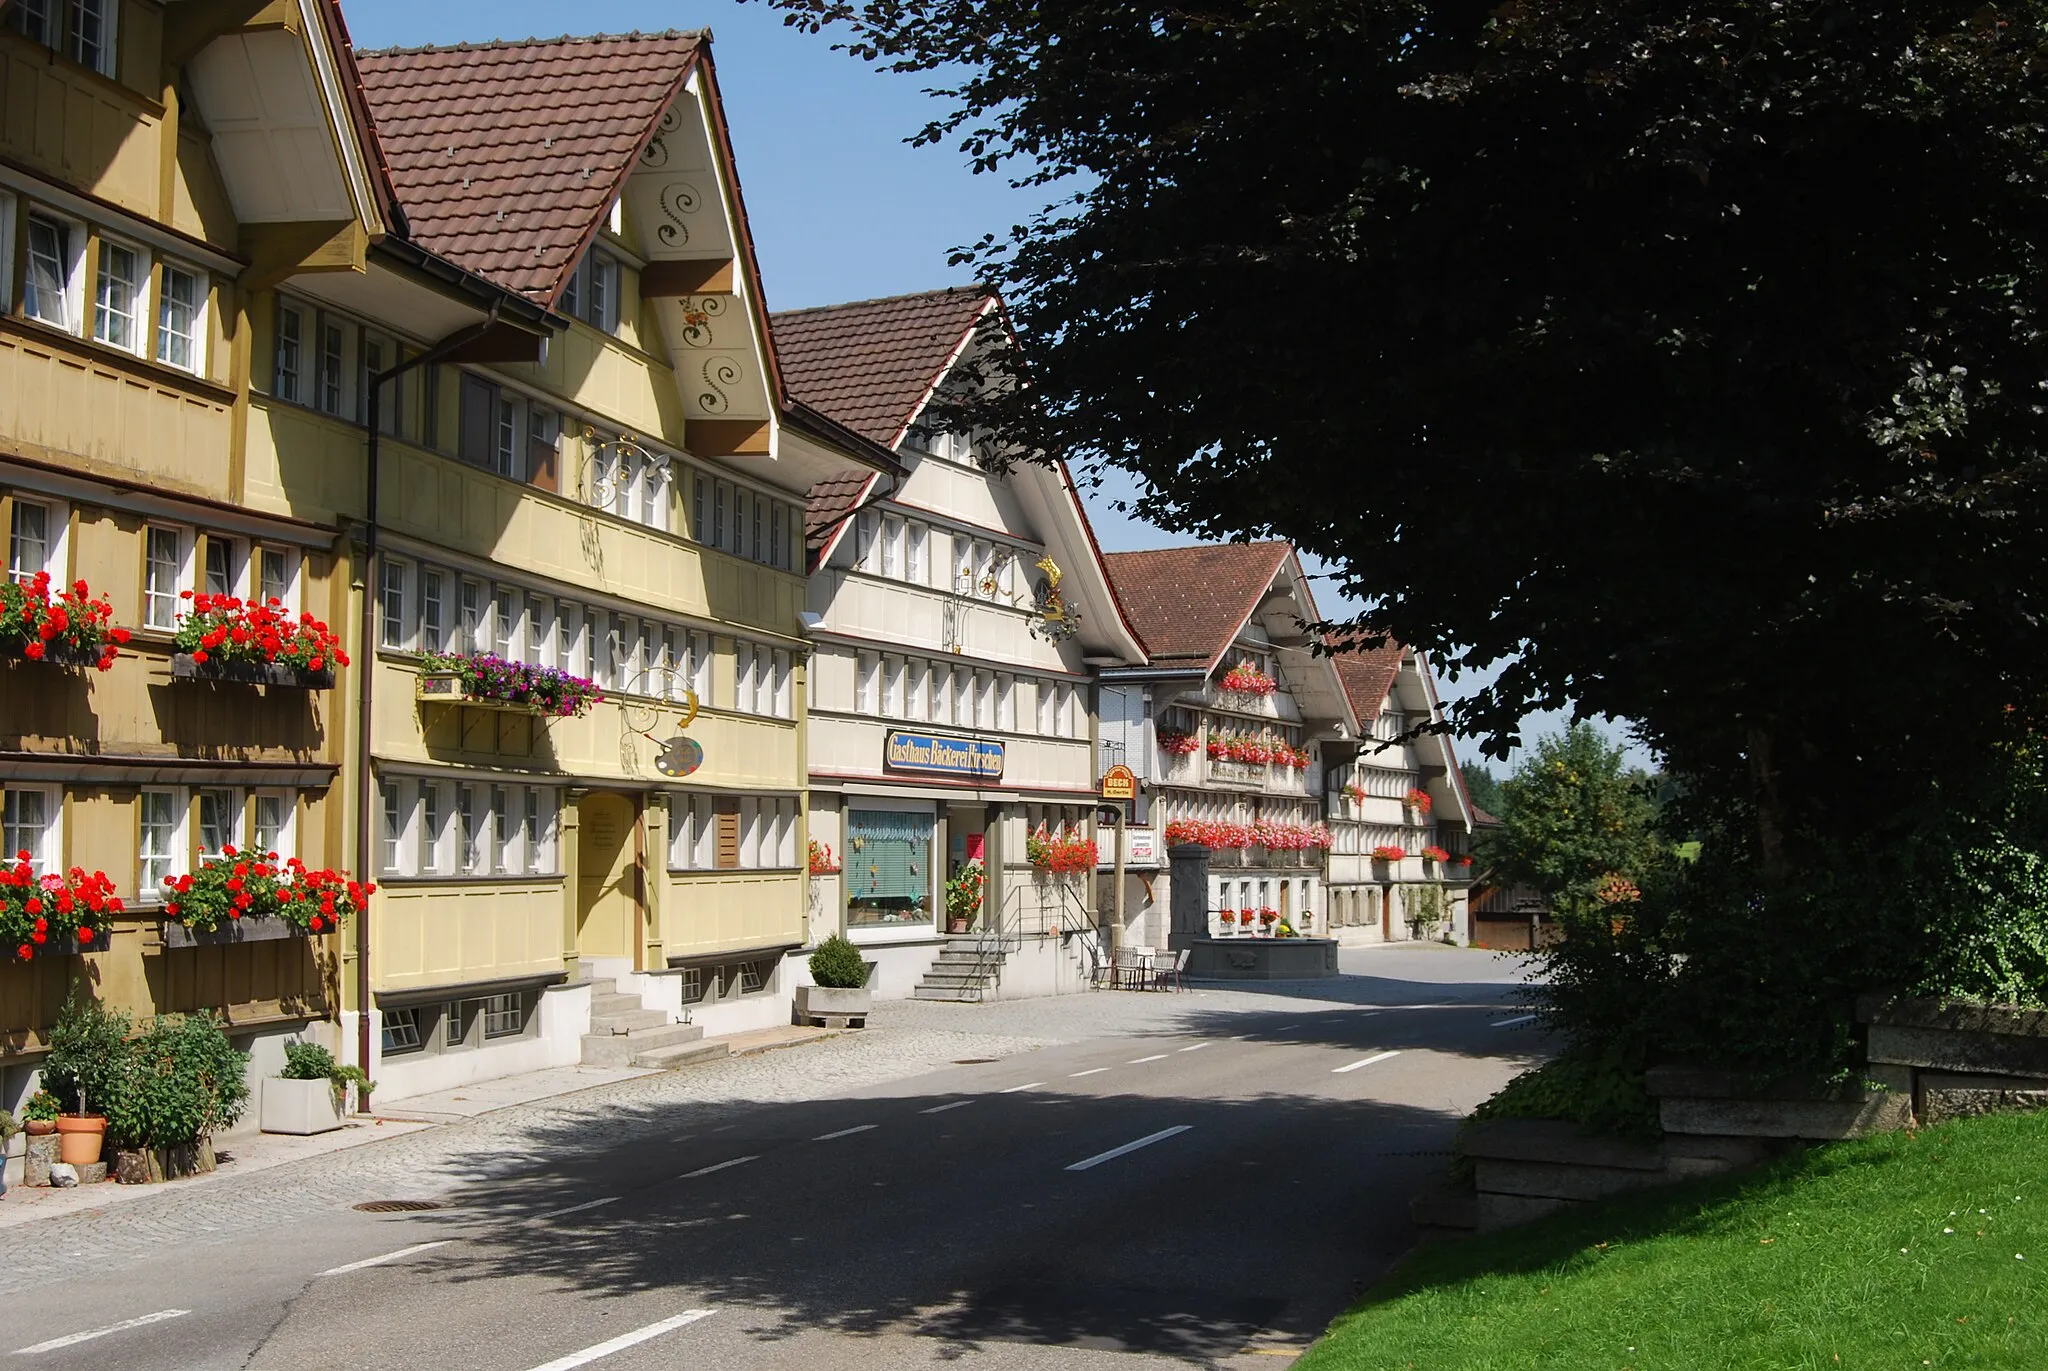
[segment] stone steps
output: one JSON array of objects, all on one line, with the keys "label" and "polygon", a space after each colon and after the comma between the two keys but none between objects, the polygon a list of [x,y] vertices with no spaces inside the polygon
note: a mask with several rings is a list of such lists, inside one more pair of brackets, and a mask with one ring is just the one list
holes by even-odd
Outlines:
[{"label": "stone steps", "polygon": [[921,983],[913,988],[912,998],[919,1000],[966,1003],[981,1003],[990,997],[988,990],[982,986],[938,987]]},{"label": "stone steps", "polygon": [[913,999],[959,1003],[982,1003],[996,998],[996,987],[1006,955],[999,949],[988,953],[975,944],[950,944],[943,947],[912,993]]},{"label": "stone steps", "polygon": [[669,1022],[668,1016],[660,1011],[635,1007],[628,1011],[603,1014],[592,1013],[589,1030],[593,1034],[623,1036],[637,1031],[662,1026]]},{"label": "stone steps", "polygon": [[639,1059],[647,1054],[695,1044],[704,1036],[700,1025],[660,1024],[621,1034],[593,1033],[582,1038],[582,1062],[587,1065],[620,1066],[647,1065]]},{"label": "stone steps", "polygon": [[730,1047],[725,1041],[693,1041],[652,1049],[633,1056],[630,1064],[639,1067],[662,1069],[672,1069],[730,1056]]}]

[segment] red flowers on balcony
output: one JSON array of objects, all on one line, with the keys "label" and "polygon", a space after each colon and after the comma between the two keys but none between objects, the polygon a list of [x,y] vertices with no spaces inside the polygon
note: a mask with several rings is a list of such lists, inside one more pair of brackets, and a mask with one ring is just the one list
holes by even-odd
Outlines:
[{"label": "red flowers on balcony", "polygon": [[1158,745],[1161,751],[1170,755],[1179,756],[1189,756],[1201,749],[1202,744],[1195,734],[1171,729],[1161,729],[1158,733]]},{"label": "red flowers on balcony", "polygon": [[0,948],[12,948],[11,960],[27,963],[42,955],[106,948],[111,917],[124,910],[106,873],[74,867],[67,873],[35,874],[26,851],[18,853],[12,866],[0,865]]},{"label": "red flowers on balcony", "polygon": [[130,639],[128,629],[109,627],[113,609],[105,597],[93,597],[83,579],[53,598],[50,592],[51,580],[47,572],[38,572],[26,580],[0,579],[0,652],[50,664],[91,665],[102,672],[110,668],[119,647]]},{"label": "red flowers on balcony", "polygon": [[1408,855],[1404,848],[1397,845],[1382,845],[1372,849],[1370,856],[1376,861],[1397,862],[1404,860]]},{"label": "red flowers on balcony", "polygon": [[1273,694],[1277,688],[1276,680],[1249,662],[1241,662],[1225,673],[1220,682],[1221,689],[1232,694],[1262,698]]},{"label": "red flowers on balcony", "polygon": [[1028,859],[1034,868],[1058,875],[1073,874],[1095,870],[1099,860],[1097,844],[1081,835],[1072,833],[1052,836],[1042,824],[1037,830],[1027,836],[1026,849]]},{"label": "red flowers on balcony", "polygon": [[1429,861],[1441,864],[1449,863],[1449,852],[1440,846],[1430,845],[1421,849],[1421,856]]},{"label": "red flowers on balcony", "polygon": [[376,885],[360,883],[333,869],[312,869],[295,857],[280,864],[277,853],[240,852],[231,844],[193,873],[165,881],[165,916],[196,932],[212,932],[231,922],[277,916],[302,932],[318,934],[336,930],[342,918],[363,908]]},{"label": "red flowers on balcony", "polygon": [[1431,812],[1433,807],[1433,800],[1427,792],[1418,788],[1411,788],[1405,796],[1405,805],[1419,814],[1427,814]]},{"label": "red flowers on balcony", "polygon": [[324,678],[350,662],[338,636],[308,611],[293,617],[274,596],[266,602],[187,591],[181,595],[190,601],[190,609],[179,616],[174,636],[175,651],[189,655],[196,667],[209,668],[204,675],[230,675],[225,669],[235,666],[284,668],[305,677]]},{"label": "red flowers on balcony", "polygon": [[1297,824],[1263,821],[1248,825],[1227,822],[1182,819],[1169,822],[1164,829],[1165,842],[1170,846],[1197,844],[1213,849],[1262,847],[1270,851],[1328,850],[1333,840],[1330,830],[1323,824]]}]

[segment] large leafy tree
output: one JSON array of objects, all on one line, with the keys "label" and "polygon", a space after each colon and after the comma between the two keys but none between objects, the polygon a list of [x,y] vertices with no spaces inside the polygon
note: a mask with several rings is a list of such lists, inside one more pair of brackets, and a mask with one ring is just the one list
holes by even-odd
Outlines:
[{"label": "large leafy tree", "polygon": [[833,29],[856,55],[939,85],[946,112],[921,134],[1059,197],[1047,214],[963,253],[1006,293],[1028,350],[1030,384],[982,411],[1025,449],[1127,467],[1145,481],[1144,513],[1168,526],[1222,537],[1277,532],[1336,565],[1377,607],[1372,624],[1461,667],[1509,664],[1462,716],[1504,751],[1525,711],[1562,704],[1636,720],[1698,800],[1748,815],[1738,829],[1767,874],[1784,875],[1836,834],[1882,832],[1931,781],[1969,770],[2009,705],[2032,710],[2048,677],[2043,437],[2047,434],[2048,0],[1852,3],[1826,0],[774,0],[792,22]]},{"label": "large leafy tree", "polygon": [[1527,884],[1543,892],[1561,912],[1579,913],[1605,903],[1627,902],[1626,892],[1669,862],[1670,849],[1659,832],[1653,777],[1627,766],[1623,749],[1608,743],[1591,725],[1578,724],[1561,734],[1544,737],[1501,787],[1503,825],[1490,839],[1489,858],[1501,879]]}]

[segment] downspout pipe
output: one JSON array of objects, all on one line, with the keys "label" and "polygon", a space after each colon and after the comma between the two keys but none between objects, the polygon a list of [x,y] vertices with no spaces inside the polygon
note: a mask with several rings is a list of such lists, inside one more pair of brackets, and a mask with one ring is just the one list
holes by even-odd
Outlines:
[{"label": "downspout pipe", "polygon": [[[367,407],[368,428],[361,599],[359,607],[359,652],[355,771],[358,790],[358,816],[354,868],[358,881],[371,882],[374,848],[372,836],[378,815],[372,772],[372,720],[377,653],[378,565],[380,542],[381,393],[384,385],[412,369],[437,363],[488,334],[498,323],[500,304],[494,301],[482,323],[442,340],[431,348],[371,376]],[[358,1067],[368,1074],[371,1062],[371,921],[367,901],[355,918],[356,983],[358,1006]]]}]

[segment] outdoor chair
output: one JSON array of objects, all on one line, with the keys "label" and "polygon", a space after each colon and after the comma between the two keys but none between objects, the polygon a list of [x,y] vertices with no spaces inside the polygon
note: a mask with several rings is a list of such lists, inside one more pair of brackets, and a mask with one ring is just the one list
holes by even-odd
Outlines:
[{"label": "outdoor chair", "polygon": [[1190,951],[1183,949],[1177,952],[1171,951],[1156,952],[1150,957],[1151,983],[1155,988],[1174,990],[1184,988],[1184,970]]},{"label": "outdoor chair", "polygon": [[1113,985],[1117,988],[1140,988],[1144,976],[1148,968],[1149,955],[1136,948],[1116,950],[1113,972]]}]

